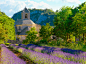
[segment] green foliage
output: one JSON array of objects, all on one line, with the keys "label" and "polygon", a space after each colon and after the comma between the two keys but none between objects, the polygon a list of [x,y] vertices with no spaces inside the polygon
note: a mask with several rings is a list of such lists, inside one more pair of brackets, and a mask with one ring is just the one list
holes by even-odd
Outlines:
[{"label": "green foliage", "polygon": [[47,23],[46,26],[42,26],[39,33],[41,38],[42,36],[44,40],[45,38],[48,42],[48,38],[49,39],[53,32],[52,33],[53,29],[50,25],[51,24]]},{"label": "green foliage", "polygon": [[25,45],[29,44],[28,40],[26,39],[24,40],[23,40],[22,44],[26,44]]},{"label": "green foliage", "polygon": [[14,23],[15,21],[7,16],[4,14],[6,13],[0,12],[0,40],[5,41],[9,40],[7,39],[14,40],[15,40],[15,32]]},{"label": "green foliage", "polygon": [[52,41],[48,43],[49,45],[54,46],[58,46],[58,45],[57,41]]},{"label": "green foliage", "polygon": [[27,34],[26,40],[23,40],[23,44],[27,44],[31,42],[35,42],[36,39],[38,39],[37,34],[39,33],[37,32],[35,27],[34,27],[32,28],[31,29],[31,30],[26,32]]},{"label": "green foliage", "polygon": [[41,42],[40,43],[48,44],[46,43],[48,43],[47,40],[43,39],[39,41]]},{"label": "green foliage", "polygon": [[10,43],[5,43],[5,45],[8,45],[12,43]]},{"label": "green foliage", "polygon": [[[74,22],[73,23],[73,27],[77,27],[75,28],[74,29],[75,36],[77,36],[81,34],[86,34],[86,4],[81,3],[83,4],[79,6],[81,7],[80,8],[78,14],[77,12],[73,18]],[[85,43],[85,39],[84,37],[84,41]],[[85,37],[86,37],[86,36],[85,35]]]},{"label": "green foliage", "polygon": [[68,7],[63,6],[54,18],[54,25],[57,26],[53,29],[55,30],[53,31],[56,36],[59,37],[63,38],[65,41],[67,39],[66,35],[67,33],[70,34],[72,30],[71,27],[72,22],[70,21],[69,20],[70,15],[72,15],[72,12],[71,7],[66,6]]},{"label": "green foliage", "polygon": [[78,43],[78,44],[74,42],[75,43],[69,43],[67,47],[68,47],[75,50],[81,50],[83,47],[83,45]]}]

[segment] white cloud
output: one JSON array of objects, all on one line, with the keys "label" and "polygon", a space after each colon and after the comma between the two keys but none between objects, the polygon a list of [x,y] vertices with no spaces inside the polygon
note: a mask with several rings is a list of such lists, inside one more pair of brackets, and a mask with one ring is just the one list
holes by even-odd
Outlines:
[{"label": "white cloud", "polygon": [[40,9],[46,8],[50,8],[51,6],[46,3],[42,1],[38,3],[33,1],[28,0],[27,1],[26,0],[28,7],[33,8],[42,8]]},{"label": "white cloud", "polygon": [[46,0],[49,1],[56,1],[54,0]]},{"label": "white cloud", "polygon": [[9,12],[12,12],[14,10],[10,9]]},{"label": "white cloud", "polygon": [[8,16],[11,18],[13,16]]},{"label": "white cloud", "polygon": [[2,4],[6,4],[6,1],[0,1],[0,6]]},{"label": "white cloud", "polygon": [[[25,6],[28,8],[35,8],[39,9],[39,8],[43,9],[46,8],[50,8],[51,6],[46,3],[42,1],[38,3],[38,2],[28,0],[24,1],[12,0],[3,0],[1,1],[0,2],[0,3],[1,11],[2,9],[5,10],[5,12],[8,14],[6,11],[8,11],[10,11],[8,12],[12,14],[22,10],[26,7]],[[10,14],[9,16],[11,16]]]},{"label": "white cloud", "polygon": [[62,0],[62,1],[70,3],[74,3],[78,4],[82,3],[78,0]]}]

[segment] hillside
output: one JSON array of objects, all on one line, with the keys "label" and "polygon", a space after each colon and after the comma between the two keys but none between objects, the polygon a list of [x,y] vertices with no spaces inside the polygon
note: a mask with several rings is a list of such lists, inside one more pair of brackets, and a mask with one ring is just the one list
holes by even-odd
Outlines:
[{"label": "hillside", "polygon": [[[43,9],[45,10],[41,9],[28,9],[30,12],[30,18],[34,23],[42,25],[46,25],[46,23],[50,23],[51,26],[54,26],[53,21],[55,14],[55,12],[50,9]],[[21,12],[23,11],[18,11],[20,12],[15,13],[12,18],[16,21],[18,20],[16,19],[21,19]]]}]

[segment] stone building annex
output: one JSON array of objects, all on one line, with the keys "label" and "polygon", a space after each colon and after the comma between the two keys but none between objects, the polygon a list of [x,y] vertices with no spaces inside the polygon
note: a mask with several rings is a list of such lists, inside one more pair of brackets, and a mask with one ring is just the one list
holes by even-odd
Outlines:
[{"label": "stone building annex", "polygon": [[21,18],[23,18],[16,21],[15,22],[15,26],[16,38],[19,37],[20,39],[18,40],[22,41],[26,38],[27,34],[26,35],[26,31],[28,31],[32,28],[30,27],[35,27],[38,33],[39,31],[39,30],[41,27],[41,25],[36,24],[31,20],[30,19],[30,11],[25,7],[21,14]]}]

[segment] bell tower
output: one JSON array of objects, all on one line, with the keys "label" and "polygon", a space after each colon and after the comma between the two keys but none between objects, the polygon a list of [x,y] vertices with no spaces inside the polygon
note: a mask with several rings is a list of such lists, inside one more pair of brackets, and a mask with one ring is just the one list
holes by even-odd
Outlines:
[{"label": "bell tower", "polygon": [[30,11],[25,7],[23,11],[22,12],[22,19],[26,19],[30,20]]}]

